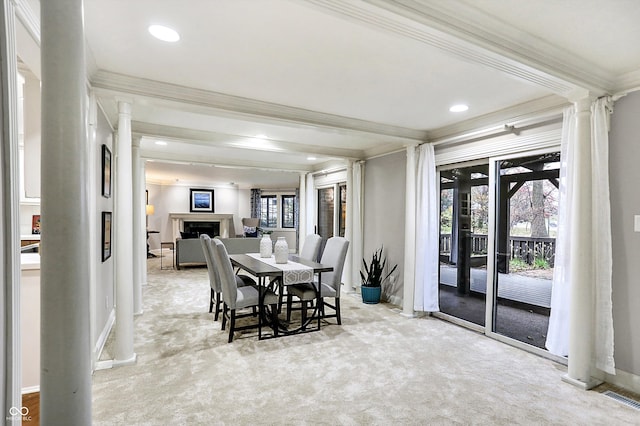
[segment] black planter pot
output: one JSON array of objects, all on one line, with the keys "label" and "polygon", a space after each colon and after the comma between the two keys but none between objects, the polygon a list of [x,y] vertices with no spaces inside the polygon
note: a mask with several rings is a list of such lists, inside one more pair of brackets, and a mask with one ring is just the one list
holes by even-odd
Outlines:
[{"label": "black planter pot", "polygon": [[376,304],[380,302],[381,292],[381,287],[371,287],[361,286],[361,292],[363,303],[368,304]]}]

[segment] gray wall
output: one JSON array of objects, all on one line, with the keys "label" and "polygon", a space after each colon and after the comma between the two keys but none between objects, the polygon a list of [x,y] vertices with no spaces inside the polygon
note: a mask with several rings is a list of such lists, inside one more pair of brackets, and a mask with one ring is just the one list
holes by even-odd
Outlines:
[{"label": "gray wall", "polygon": [[634,215],[640,215],[640,192],[638,188],[640,181],[640,92],[635,92],[615,102],[614,112],[611,118],[610,145],[610,177],[613,265],[613,306],[615,350],[616,368],[640,376],[640,306],[640,233],[634,232]]},{"label": "gray wall", "polygon": [[388,258],[387,264],[391,266],[398,264],[398,268],[394,274],[397,278],[394,282],[383,289],[383,298],[399,305],[402,301],[403,291],[404,230],[406,172],[406,155],[405,151],[373,159],[366,161],[364,177],[364,236],[363,257],[369,261],[374,251],[384,244],[384,251]]}]

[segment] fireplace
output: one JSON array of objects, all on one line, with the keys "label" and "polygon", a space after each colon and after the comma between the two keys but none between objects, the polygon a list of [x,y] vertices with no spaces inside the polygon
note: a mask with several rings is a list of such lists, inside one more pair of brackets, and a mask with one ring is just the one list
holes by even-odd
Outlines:
[{"label": "fireplace", "polygon": [[[189,224],[196,227],[200,227],[204,224],[211,224],[217,228],[213,230],[209,228],[205,230],[192,229],[192,232],[206,233],[213,237],[215,235],[225,239],[231,236],[235,236],[235,232],[233,218],[233,214],[205,213],[169,213],[169,218],[172,222],[172,230],[174,238],[181,238],[181,232],[187,232],[186,225]],[[214,235],[208,233],[210,232]]]},{"label": "fireplace", "polygon": [[203,234],[207,234],[212,238],[216,236],[220,236],[220,222],[218,221],[213,222],[193,221],[184,221],[183,226],[184,232],[194,234],[198,236]]}]

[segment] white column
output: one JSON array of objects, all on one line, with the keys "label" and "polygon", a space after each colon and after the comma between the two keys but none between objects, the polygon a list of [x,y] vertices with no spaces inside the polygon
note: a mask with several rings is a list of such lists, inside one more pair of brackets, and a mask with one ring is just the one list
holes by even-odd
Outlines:
[{"label": "white column", "polygon": [[571,280],[570,286],[571,306],[569,317],[569,342],[568,373],[564,380],[588,390],[597,383],[592,378],[592,363],[594,334],[592,317],[594,302],[593,288],[594,284],[594,278],[592,266],[594,260],[591,241],[592,223],[591,207],[592,203],[591,184],[591,98],[585,97],[574,103],[576,107],[576,137],[577,143],[574,153],[575,157],[574,180],[577,184],[572,189],[574,205],[579,213],[574,215],[571,229],[570,260],[569,264]]},{"label": "white column", "polygon": [[353,160],[348,160],[346,169],[347,175],[346,188],[347,192],[346,197],[346,221],[345,238],[350,242],[349,247],[345,261],[343,276],[347,278],[344,279],[344,291],[347,293],[353,293],[354,289],[353,276],[353,233],[354,220],[353,209],[353,195],[354,191],[353,168]]},{"label": "white column", "polygon": [[0,60],[0,121],[0,161],[1,167],[0,210],[2,214],[0,229],[0,273],[3,278],[3,289],[0,293],[3,314],[0,325],[6,334],[0,340],[1,350],[3,389],[0,409],[6,418],[5,424],[21,425],[21,417],[8,415],[10,407],[21,407],[21,384],[20,317],[20,272],[19,223],[19,183],[18,124],[18,104],[15,3],[10,1],[4,1],[0,7],[0,51],[7,55]]},{"label": "white column", "polygon": [[131,104],[120,100],[118,104],[119,113],[116,152],[116,163],[117,177],[115,191],[115,226],[116,288],[115,354],[114,365],[125,365],[134,363],[136,359],[133,344],[133,258],[132,238],[133,230],[132,160],[131,155],[132,150],[131,131]]},{"label": "white column", "polygon": [[[142,286],[147,285],[147,263],[146,232],[147,228],[146,223],[146,161],[140,161],[140,182],[139,184],[141,189],[142,199],[140,200],[141,206],[140,216],[141,228],[140,232],[141,236],[140,247],[137,249],[142,253],[141,256],[140,281]],[[173,237],[172,241],[176,241]]]},{"label": "white column", "polygon": [[406,187],[405,192],[406,196],[405,205],[405,237],[404,260],[403,312],[402,315],[410,317],[414,317],[415,268],[415,244],[416,222],[416,161],[415,146],[411,145],[406,148],[407,155],[406,170]]},{"label": "white column", "polygon": [[132,263],[133,283],[133,311],[135,315],[139,315],[143,313],[142,302],[142,288],[141,271],[146,265],[146,247],[142,252],[140,249],[145,242],[146,233],[144,216],[145,212],[145,194],[144,189],[141,185],[140,137],[136,137],[132,143],[132,162],[131,166],[132,170],[133,196],[132,202],[133,212],[133,239],[132,243],[133,249]]},{"label": "white column", "polygon": [[41,2],[42,115],[41,210],[43,232],[41,240],[41,340],[40,415],[42,424],[63,424],[78,425],[91,423],[91,359],[89,311],[91,305],[89,284],[90,272],[89,264],[96,259],[89,259],[86,236],[90,233],[88,211],[89,173],[98,173],[93,165],[88,163],[87,98],[82,0],[69,0],[61,2]]},{"label": "white column", "polygon": [[298,227],[298,252],[299,254],[305,242],[306,234],[306,225],[307,221],[306,212],[306,205],[307,207],[306,198],[307,194],[306,189],[306,173],[300,173],[299,184],[299,212],[298,216],[299,220]]}]

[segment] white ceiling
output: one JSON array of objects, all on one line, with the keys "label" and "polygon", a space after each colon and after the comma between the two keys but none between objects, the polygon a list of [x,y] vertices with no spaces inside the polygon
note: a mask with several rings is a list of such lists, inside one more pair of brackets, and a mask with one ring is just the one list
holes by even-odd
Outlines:
[{"label": "white ceiling", "polygon": [[[117,126],[117,98],[133,101],[132,129],[140,138],[143,157],[157,160],[147,164],[147,178],[156,182],[186,181],[190,183],[231,182],[241,186],[297,187],[299,172],[319,170],[344,159],[361,159],[402,149],[408,144],[413,144],[564,104],[567,97],[586,89],[597,95],[640,87],[640,2],[636,0],[446,0],[188,0],[85,0],[85,27],[90,67],[89,78],[108,117]],[[146,32],[149,24],[165,24],[181,33],[181,40],[173,45],[157,41]],[[447,110],[455,103],[468,103],[470,110],[455,115]],[[264,168],[290,171],[285,173],[266,173]],[[243,166],[240,170],[208,166]],[[155,145],[156,140],[169,142],[164,146]]]}]

